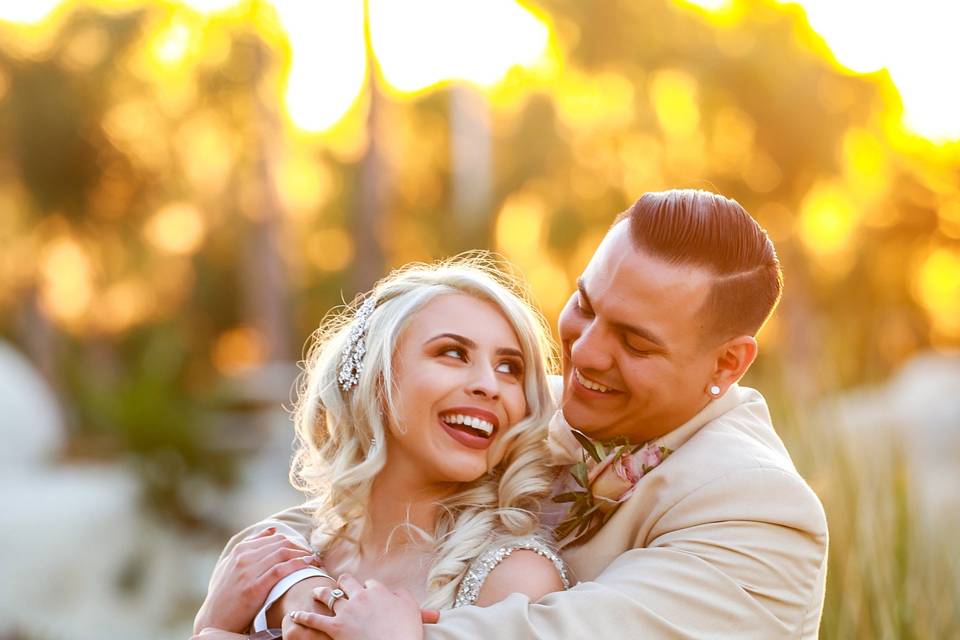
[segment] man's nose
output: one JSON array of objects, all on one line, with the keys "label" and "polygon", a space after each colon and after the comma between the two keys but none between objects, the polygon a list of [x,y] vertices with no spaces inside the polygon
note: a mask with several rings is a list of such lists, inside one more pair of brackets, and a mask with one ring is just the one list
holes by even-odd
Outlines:
[{"label": "man's nose", "polygon": [[605,371],[611,367],[613,359],[610,349],[608,335],[599,327],[597,322],[593,321],[584,325],[579,336],[574,339],[571,344],[571,362],[577,368],[582,370]]}]

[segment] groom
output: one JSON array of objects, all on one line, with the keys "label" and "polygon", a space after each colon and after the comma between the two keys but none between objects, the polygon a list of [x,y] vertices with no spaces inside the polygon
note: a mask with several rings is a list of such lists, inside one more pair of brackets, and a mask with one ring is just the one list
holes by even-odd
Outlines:
[{"label": "groom", "polygon": [[[778,303],[783,282],[778,260],[769,237],[737,202],[703,191],[677,190],[646,194],[617,219],[585,269],[559,320],[563,365],[562,419],[551,426],[551,449],[568,463],[582,456],[566,422],[598,442],[623,437],[634,443],[654,442],[654,450],[670,454],[646,471],[609,519],[586,541],[567,545],[562,552],[579,584],[567,591],[549,594],[536,604],[517,594],[488,608],[465,607],[443,612],[440,623],[425,627],[430,640],[561,638],[816,638],[821,613],[826,569],[827,526],[820,502],[795,469],[771,422],[765,401],[757,391],[736,384],[757,356],[756,334]],[[311,588],[330,584],[325,578],[309,578],[293,586],[271,609],[273,621],[287,611],[312,605]],[[272,524],[292,536],[308,536],[310,521],[303,509],[291,509],[238,535],[231,544]]]}]

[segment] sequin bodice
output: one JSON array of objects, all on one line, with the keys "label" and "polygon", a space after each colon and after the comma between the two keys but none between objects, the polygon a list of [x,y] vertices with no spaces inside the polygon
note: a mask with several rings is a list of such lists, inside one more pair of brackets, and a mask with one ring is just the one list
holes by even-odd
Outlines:
[{"label": "sequin bodice", "polygon": [[483,583],[496,566],[515,551],[519,549],[531,550],[548,559],[554,564],[560,576],[564,589],[570,588],[566,565],[556,552],[540,538],[533,536],[514,540],[487,549],[472,562],[458,589],[454,604],[454,608],[475,603]]}]

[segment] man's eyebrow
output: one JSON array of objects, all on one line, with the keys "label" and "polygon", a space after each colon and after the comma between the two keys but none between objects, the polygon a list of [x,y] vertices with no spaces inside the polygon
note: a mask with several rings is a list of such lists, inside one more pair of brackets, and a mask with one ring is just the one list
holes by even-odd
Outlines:
[{"label": "man's eyebrow", "polygon": [[[445,332],[432,337],[425,342],[426,345],[441,339],[451,339],[470,349],[476,349],[478,345],[476,342],[462,335],[450,332]],[[522,359],[522,351],[511,347],[502,347],[496,350],[496,354],[515,357]]]},{"label": "man's eyebrow", "polygon": [[[666,349],[666,343],[654,333],[648,329],[620,321],[611,321],[610,324],[616,328],[622,331],[633,334],[661,348]],[[588,307],[592,308],[593,306],[587,293],[582,278],[578,278],[577,285],[579,293],[585,300]]]}]

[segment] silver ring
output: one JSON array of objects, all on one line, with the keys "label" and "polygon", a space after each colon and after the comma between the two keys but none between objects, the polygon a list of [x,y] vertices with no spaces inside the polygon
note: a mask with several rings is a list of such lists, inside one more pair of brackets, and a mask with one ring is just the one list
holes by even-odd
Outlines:
[{"label": "silver ring", "polygon": [[334,606],[337,600],[341,599],[346,597],[346,593],[342,589],[338,587],[339,588],[333,588],[330,592],[327,599],[326,604],[331,611],[334,611]]}]

